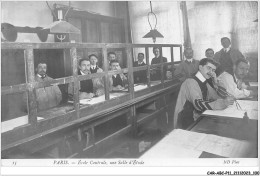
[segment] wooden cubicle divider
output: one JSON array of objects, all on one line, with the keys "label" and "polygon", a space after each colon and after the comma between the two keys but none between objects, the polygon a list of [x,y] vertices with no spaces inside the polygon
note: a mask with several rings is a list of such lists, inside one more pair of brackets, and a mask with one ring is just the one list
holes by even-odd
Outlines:
[{"label": "wooden cubicle divider", "polygon": [[[2,95],[10,94],[27,91],[28,95],[28,112],[29,120],[28,124],[15,128],[12,130],[2,133],[2,155],[7,156],[16,148],[20,146],[29,144],[31,142],[38,141],[48,136],[53,135],[62,131],[67,131],[73,129],[77,129],[78,141],[87,140],[88,146],[83,147],[82,151],[101,144],[105,141],[110,140],[121,134],[124,134],[130,131],[135,135],[137,134],[137,128],[140,123],[147,120],[137,118],[136,109],[147,103],[155,102],[159,98],[178,91],[180,83],[173,79],[165,81],[164,76],[158,85],[152,85],[150,78],[150,69],[153,67],[149,64],[149,47],[159,46],[160,48],[165,47],[170,47],[171,55],[171,63],[160,63],[155,65],[160,67],[162,72],[164,72],[164,68],[169,65],[174,66],[174,57],[173,48],[176,47],[182,49],[182,45],[172,44],[135,44],[117,43],[113,44],[99,43],[13,43],[2,43],[2,50],[7,49],[23,49],[25,58],[26,70],[26,83],[17,85],[2,87]],[[39,83],[35,81],[34,60],[33,49],[69,49],[72,69],[72,76],[69,76]],[[37,107],[35,89],[55,85],[69,84],[73,84],[74,90],[73,94],[74,102],[74,109],[66,110],[64,114],[59,114],[51,118],[47,118],[37,122]],[[84,49],[87,48],[97,48],[102,49],[104,72],[88,75],[78,75],[78,70],[77,49]],[[90,79],[99,78],[104,79],[105,91],[105,101],[91,106],[80,106],[79,93],[79,81]],[[95,141],[95,126],[110,120],[121,114],[128,114],[127,121],[127,126],[104,139],[100,141]],[[128,90],[125,95],[118,98],[111,99],[109,93],[109,76],[117,73],[127,73],[129,85]],[[119,71],[109,71],[108,67],[107,48],[121,48],[125,49],[127,62],[127,67]],[[134,85],[133,72],[147,69],[147,88],[136,92],[134,90]],[[139,68],[133,68],[133,63],[132,48],[145,48],[146,61],[147,65]],[[158,109],[162,113],[166,109],[167,103],[163,103],[165,107]],[[155,117],[159,112],[155,113],[146,117]],[[62,140],[67,140],[66,135]],[[173,75],[174,69],[171,69]],[[169,114],[167,114],[167,119],[169,118]]]}]

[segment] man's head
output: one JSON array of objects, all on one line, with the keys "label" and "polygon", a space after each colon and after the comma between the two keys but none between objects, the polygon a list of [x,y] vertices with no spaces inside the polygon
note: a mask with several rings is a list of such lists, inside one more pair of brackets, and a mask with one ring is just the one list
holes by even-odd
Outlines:
[{"label": "man's head", "polygon": [[214,73],[219,64],[215,61],[212,59],[206,58],[204,58],[200,60],[199,65],[199,70],[204,77],[205,79],[209,79]]},{"label": "man's head", "polygon": [[185,58],[187,59],[191,59],[193,56],[193,52],[192,48],[185,48],[184,53]]},{"label": "man's head", "polygon": [[235,76],[239,79],[243,79],[246,75],[247,77],[248,71],[249,73],[250,63],[247,61],[249,60],[243,59],[239,59],[239,61],[238,59],[233,67],[233,70],[235,74]]},{"label": "man's head", "polygon": [[229,47],[231,44],[231,42],[229,38],[228,37],[224,37],[222,38],[221,39],[221,44],[223,47],[224,48],[229,48]]},{"label": "man's head", "polygon": [[138,53],[138,60],[139,62],[143,62],[144,58],[144,54],[142,53]]},{"label": "man's head", "polygon": [[212,59],[213,59],[214,55],[214,50],[212,48],[208,48],[207,50],[206,48],[205,55],[206,57]]},{"label": "man's head", "polygon": [[110,69],[113,70],[120,70],[121,68],[119,64],[118,60],[112,60],[110,63]]},{"label": "man's head", "polygon": [[83,73],[88,74],[90,70],[90,61],[84,58],[82,59],[80,59],[79,64],[79,68]]},{"label": "man's head", "polygon": [[159,58],[160,54],[160,50],[159,47],[154,47],[153,50],[153,52],[156,58]]},{"label": "man's head", "polygon": [[90,54],[92,55],[89,55],[90,64],[95,66],[96,65],[98,61],[98,57],[94,54]]},{"label": "man's head", "polygon": [[109,61],[114,60],[116,59],[116,55],[115,52],[109,52],[108,55],[108,59]]},{"label": "man's head", "polygon": [[44,77],[46,76],[47,66],[47,64],[42,62],[38,64],[36,70],[37,74],[38,74]]}]

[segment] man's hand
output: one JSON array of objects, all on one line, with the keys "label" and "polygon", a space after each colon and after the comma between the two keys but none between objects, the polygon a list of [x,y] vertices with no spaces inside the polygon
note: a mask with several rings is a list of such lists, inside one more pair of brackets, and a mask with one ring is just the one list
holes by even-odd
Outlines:
[{"label": "man's hand", "polygon": [[80,100],[85,99],[90,99],[95,96],[94,95],[93,93],[92,93],[80,92],[79,98]]},{"label": "man's hand", "polygon": [[226,106],[233,105],[235,100],[236,99],[232,96],[228,96],[228,97],[224,99],[224,102]]}]

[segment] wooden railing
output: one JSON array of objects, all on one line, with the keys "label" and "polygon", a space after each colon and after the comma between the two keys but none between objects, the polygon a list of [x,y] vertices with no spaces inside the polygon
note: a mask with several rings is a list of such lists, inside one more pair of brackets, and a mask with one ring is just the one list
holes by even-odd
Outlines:
[{"label": "wooden railing", "polygon": [[[25,69],[26,83],[15,85],[2,87],[1,91],[2,95],[12,94],[20,92],[21,93],[27,91],[28,97],[28,124],[12,130],[2,133],[2,151],[16,146],[62,129],[87,122],[106,114],[112,113],[124,108],[128,107],[132,110],[130,115],[134,118],[135,114],[136,103],[140,102],[148,98],[167,92],[172,91],[174,87],[178,87],[180,85],[174,80],[174,76],[171,80],[164,81],[167,80],[162,76],[160,83],[155,86],[151,86],[152,81],[150,79],[150,69],[156,67],[160,67],[163,74],[165,65],[170,65],[172,74],[173,76],[174,66],[174,57],[173,48],[176,47],[180,48],[180,58],[182,58],[182,46],[177,44],[133,44],[117,43],[113,44],[97,43],[15,43],[2,43],[2,50],[9,49],[23,49],[24,51]],[[73,103],[74,109],[57,116],[39,121],[36,120],[38,115],[35,90],[39,88],[55,85],[67,84],[68,83],[74,83],[74,90],[73,95],[74,105]],[[72,76],[55,79],[50,81],[38,82],[35,81],[34,49],[70,49],[70,57],[72,65]],[[96,105],[80,107],[79,98],[79,81],[85,80],[95,78],[104,78],[105,92],[105,101]],[[78,75],[77,48],[89,48],[102,49],[104,71],[105,72],[87,75]],[[128,79],[128,92],[124,95],[117,99],[110,99],[109,88],[109,76],[116,73],[127,73]],[[119,71],[109,71],[108,65],[107,52],[108,48],[125,48],[127,63],[127,68],[124,68]],[[149,48],[153,47],[157,46],[161,48],[166,47],[170,48],[171,58],[171,62],[152,65],[149,64]],[[134,84],[133,73],[141,70],[147,70],[147,88],[141,91],[135,92],[134,89]],[[133,58],[132,56],[133,48],[145,48],[146,64],[148,65],[140,67],[133,67]],[[131,125],[136,125],[138,120],[134,119],[128,123]],[[79,139],[81,135],[79,131]]]}]

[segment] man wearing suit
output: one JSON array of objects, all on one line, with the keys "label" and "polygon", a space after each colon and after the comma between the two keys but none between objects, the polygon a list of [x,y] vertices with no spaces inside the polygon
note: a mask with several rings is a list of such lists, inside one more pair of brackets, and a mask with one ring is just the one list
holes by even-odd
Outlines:
[{"label": "man wearing suit", "polygon": [[[142,71],[138,71],[134,72],[134,83],[145,83],[147,81],[146,70],[140,70]],[[146,65],[143,60],[144,60],[144,54],[142,53],[138,53],[138,61],[135,61],[133,65],[135,67],[144,66]]]},{"label": "man wearing suit", "polygon": [[[79,99],[89,99],[95,96],[99,96],[104,94],[104,90],[103,85],[98,85],[94,84],[93,80],[92,79],[88,79],[86,80],[80,81],[79,88]],[[79,64],[79,65],[78,75],[86,75],[91,74],[90,67],[90,61],[86,59],[80,59]],[[69,84],[69,86],[68,91],[70,96],[74,95],[73,94],[73,84]]]},{"label": "man wearing suit", "polygon": [[[37,107],[38,111],[47,110],[59,105],[62,99],[62,94],[58,86],[52,85],[54,86],[44,87],[36,89],[36,93]],[[36,72],[35,79],[36,82],[40,82],[54,80],[46,74],[47,68],[47,64],[45,63],[39,63],[36,68]],[[24,94],[23,98],[26,103],[27,94]],[[24,108],[27,109],[27,107]]]},{"label": "man wearing suit", "polygon": [[[116,74],[109,77],[109,82],[110,90],[115,91],[123,90],[126,86],[128,82],[127,83],[127,79],[126,76],[122,73],[118,74]],[[111,60],[110,63],[110,70],[117,71],[117,70],[121,70],[121,68],[118,61],[116,60]]]},{"label": "man wearing suit", "polygon": [[104,71],[99,67],[98,68],[97,61],[98,63],[98,58],[95,54],[91,54],[89,57],[90,63],[91,64],[90,69],[91,73],[99,73]]},{"label": "man wearing suit", "polygon": [[[161,55],[159,47],[155,47],[153,48],[153,52],[155,56],[155,57],[152,59],[151,64],[158,64],[162,63],[167,62],[167,58],[166,58],[162,56]],[[151,71],[151,80],[153,81],[157,80],[161,80],[162,75],[161,74],[161,68],[159,67],[157,67],[152,70]],[[166,76],[167,70],[167,66],[165,65],[166,66],[162,66],[164,67],[164,71],[163,73],[164,79],[167,79],[167,74]]]},{"label": "man wearing suit", "polygon": [[190,48],[185,48],[184,53],[184,57],[185,55],[186,60],[184,60],[177,66],[175,72],[174,70],[174,75],[179,78],[180,81],[182,82],[186,80],[187,78],[191,78],[192,77],[196,74],[199,69],[199,61],[194,59],[193,56],[193,50]]},{"label": "man wearing suit", "polygon": [[222,38],[221,39],[221,44],[223,47],[220,51],[216,52],[214,56],[215,61],[219,62],[220,64],[220,66],[216,72],[217,75],[224,71],[230,73],[232,76],[233,72],[233,67],[238,59],[244,59],[244,57],[240,51],[236,49],[231,48],[231,42],[229,38],[225,37],[224,37]]}]

